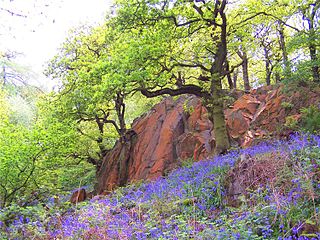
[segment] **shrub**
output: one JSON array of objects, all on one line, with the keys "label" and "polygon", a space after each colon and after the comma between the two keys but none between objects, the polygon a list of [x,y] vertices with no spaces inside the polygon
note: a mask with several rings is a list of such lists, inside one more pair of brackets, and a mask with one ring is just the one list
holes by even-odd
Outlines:
[{"label": "shrub", "polygon": [[289,110],[293,108],[294,106],[292,103],[288,102],[283,102],[281,103],[281,107],[282,107],[286,109],[290,109]]},{"label": "shrub", "polygon": [[309,106],[311,107],[303,108],[301,109],[302,117],[302,126],[303,130],[312,133],[319,133],[320,131],[320,108],[314,105]]},{"label": "shrub", "polygon": [[287,116],[285,119],[285,125],[284,123],[285,127],[286,127],[292,130],[296,130],[298,126],[298,120],[293,116]]}]

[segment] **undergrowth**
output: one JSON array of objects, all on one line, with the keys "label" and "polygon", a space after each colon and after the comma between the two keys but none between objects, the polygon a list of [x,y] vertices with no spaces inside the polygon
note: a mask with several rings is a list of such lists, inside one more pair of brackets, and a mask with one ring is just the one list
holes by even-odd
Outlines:
[{"label": "undergrowth", "polygon": [[[55,204],[50,203],[24,208],[19,208],[15,206],[0,211],[0,239],[7,239],[319,239],[320,173],[320,136],[294,135],[290,141],[286,142],[279,141],[263,143],[247,149],[233,151],[225,155],[188,165],[171,173],[166,177],[153,182],[142,182],[118,189],[108,196],[94,199],[89,202],[73,206],[66,203]],[[252,182],[242,181],[245,191],[236,196],[229,196],[228,188],[230,184],[228,177],[233,170],[241,165],[247,172],[251,169]],[[236,198],[239,204],[235,207],[227,200],[231,197]],[[251,163],[251,167],[243,167],[244,162]]]}]

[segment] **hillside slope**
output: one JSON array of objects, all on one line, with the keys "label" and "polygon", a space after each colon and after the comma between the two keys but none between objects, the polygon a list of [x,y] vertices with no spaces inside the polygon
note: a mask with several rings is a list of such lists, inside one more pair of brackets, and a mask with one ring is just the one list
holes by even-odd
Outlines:
[{"label": "hillside slope", "polygon": [[[176,168],[180,167],[183,162],[189,159],[196,161],[209,157],[214,148],[215,142],[213,124],[209,119],[208,112],[199,99],[193,96],[184,96],[176,100],[168,97],[155,106],[147,113],[134,121],[131,131],[127,135],[124,141],[118,141],[113,149],[107,153],[97,174],[98,180],[97,193],[108,192],[118,186],[123,186],[128,183],[147,179],[151,180],[164,175]],[[301,108],[320,104],[320,89],[306,86],[281,86],[268,86],[253,90],[247,94],[240,93],[240,97],[225,110],[226,121],[230,139],[234,147],[247,147],[272,137],[286,136],[292,131],[285,126],[288,117],[297,122],[301,119]]]},{"label": "hillside slope", "polygon": [[[1,239],[180,239],[318,239],[320,235],[319,231],[320,183],[320,136],[295,135],[287,142],[281,141],[267,142],[242,150],[233,151],[226,155],[213,158],[195,163],[174,171],[164,178],[161,177],[151,182],[140,182],[123,188],[119,188],[110,195],[97,197],[87,203],[71,208],[64,208],[63,205],[54,206],[49,210],[40,206],[26,210],[23,215],[15,216],[15,221],[7,222],[0,222],[1,231],[0,235]],[[251,178],[245,182],[241,192],[231,192],[241,179],[234,175],[236,168],[248,173]],[[258,175],[261,164],[264,170],[271,174]],[[236,199],[237,205],[233,204]]]}]

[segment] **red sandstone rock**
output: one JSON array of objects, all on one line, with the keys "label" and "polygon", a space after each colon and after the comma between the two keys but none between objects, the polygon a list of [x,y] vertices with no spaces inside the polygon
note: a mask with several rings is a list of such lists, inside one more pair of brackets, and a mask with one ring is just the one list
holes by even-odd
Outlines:
[{"label": "red sandstone rock", "polygon": [[200,143],[196,138],[193,133],[189,132],[190,133],[186,133],[180,136],[177,140],[176,151],[178,157],[179,155],[180,160],[186,160],[190,158],[190,156],[193,157],[193,154],[197,144],[201,144]]},{"label": "red sandstone rock", "polygon": [[229,135],[233,138],[238,138],[243,134],[249,129],[249,125],[248,122],[243,115],[240,109],[238,109],[228,113],[227,118],[227,126],[229,130]]},{"label": "red sandstone rock", "polygon": [[257,108],[261,102],[256,99],[255,97],[250,94],[245,94],[247,95],[244,95],[240,98],[234,103],[233,109],[238,110],[238,109],[242,110],[242,109],[247,111],[252,114],[253,114],[256,112]]},{"label": "red sandstone rock", "polygon": [[[121,186],[129,182],[145,179],[155,179],[163,175],[167,172],[178,167],[179,163],[179,159],[185,159],[194,157],[194,149],[198,146],[197,160],[200,160],[208,156],[212,150],[213,140],[211,135],[212,125],[208,118],[207,110],[203,107],[200,100],[195,97],[182,97],[175,101],[170,97],[158,104],[146,114],[134,121],[132,125],[132,130],[136,133],[134,137],[125,143],[118,142],[113,149],[105,157],[98,173],[98,187],[97,192],[109,191],[117,186]],[[187,101],[187,107],[193,109],[191,114],[185,111],[185,104]]]},{"label": "red sandstone rock", "polygon": [[198,121],[197,119],[194,130],[200,132],[208,130],[212,130],[213,129],[213,125],[211,121],[208,119],[199,119]]},{"label": "red sandstone rock", "polygon": [[189,132],[182,135],[177,139],[176,150],[177,155],[180,159],[181,160],[185,160],[191,158],[195,161],[201,160],[207,158],[211,152],[213,152],[214,143],[214,139],[213,139],[210,130],[206,130],[199,133],[193,132]]},{"label": "red sandstone rock", "polygon": [[[145,179],[154,179],[177,167],[180,160],[192,158],[196,161],[207,158],[214,149],[214,140],[213,125],[208,118],[208,112],[197,97],[180,97],[176,102],[171,97],[164,100],[147,113],[133,122],[131,130],[135,132],[128,141],[124,143],[118,142],[113,149],[105,157],[98,173],[98,194],[108,192],[117,186],[121,186],[129,182]],[[299,114],[300,108],[308,106],[312,103],[320,103],[320,92],[307,89],[300,89],[287,96],[282,92],[281,87],[268,86],[253,90],[248,94],[242,95],[234,104],[233,108],[225,110],[226,122],[230,138],[244,148],[249,146],[281,129],[285,121],[286,116]],[[284,101],[293,104],[292,109],[282,107]],[[303,91],[308,92],[308,96],[303,95]]]}]

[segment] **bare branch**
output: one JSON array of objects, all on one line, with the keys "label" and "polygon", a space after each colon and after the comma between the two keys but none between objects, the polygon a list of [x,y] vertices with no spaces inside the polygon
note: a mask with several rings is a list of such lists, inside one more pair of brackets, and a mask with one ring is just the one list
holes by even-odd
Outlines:
[{"label": "bare branch", "polygon": [[21,13],[16,13],[10,10],[0,7],[0,10],[4,11],[12,15],[13,16],[15,16],[27,18],[27,16],[25,15],[19,14]]},{"label": "bare branch", "polygon": [[192,94],[202,98],[209,98],[210,94],[207,92],[202,88],[198,86],[190,84],[191,85],[184,85],[177,89],[165,88],[153,91],[147,90],[149,89],[144,88],[136,89],[138,90],[145,96],[148,98],[150,98],[158,96],[167,94],[171,96],[176,96],[184,94]]},{"label": "bare branch", "polygon": [[234,25],[240,25],[245,23],[246,22],[251,20],[260,15],[263,15],[274,18],[275,19],[282,23],[284,25],[298,32],[301,32],[301,30],[289,24],[288,24],[284,21],[278,17],[273,15],[273,14],[268,13],[264,12],[258,12],[251,16],[236,24]]},{"label": "bare branch", "polygon": [[175,63],[174,63],[170,69],[172,70],[173,68],[178,66],[179,67],[197,68],[199,68],[207,72],[210,72],[210,69],[207,68],[203,65],[199,63],[182,63],[177,61],[177,60],[173,58],[171,59],[177,62]]}]

